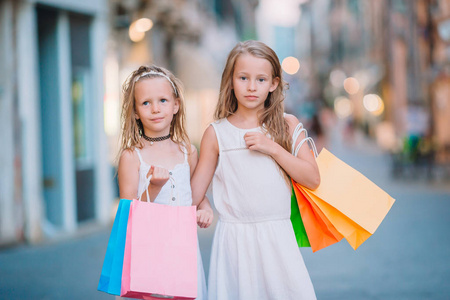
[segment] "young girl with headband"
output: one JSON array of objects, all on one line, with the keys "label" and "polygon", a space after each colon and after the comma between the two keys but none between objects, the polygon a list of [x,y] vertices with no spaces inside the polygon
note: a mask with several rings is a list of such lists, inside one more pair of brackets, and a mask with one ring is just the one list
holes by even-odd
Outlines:
[{"label": "young girl with headband", "polygon": [[314,157],[307,146],[301,146],[296,157],[290,151],[305,137],[304,132],[298,141],[292,141],[295,128],[301,126],[297,118],[291,115],[285,115],[283,105],[285,84],[282,78],[281,66],[275,52],[263,43],[255,41],[246,41],[236,45],[229,55],[222,76],[219,99],[215,114],[216,121],[207,128],[202,139],[199,162],[191,182],[194,205],[202,200],[211,181],[213,182],[213,199],[219,216],[212,247],[208,287],[210,300],[267,299],[299,300],[316,298],[312,283],[298,247],[290,219],[291,195],[290,177],[308,188],[315,189],[319,185],[320,177]]},{"label": "young girl with headband", "polygon": [[[155,66],[142,66],[129,76],[123,87],[122,126],[121,152],[118,170],[118,177],[120,198],[154,202],[161,204],[179,206],[192,206],[192,198],[190,180],[198,161],[197,150],[190,142],[185,129],[185,108],[181,82],[170,72],[163,68]],[[197,221],[200,228],[206,228],[212,223],[213,214],[209,202],[206,197],[198,202]],[[198,299],[206,299],[206,285],[201,256],[198,250]]]}]

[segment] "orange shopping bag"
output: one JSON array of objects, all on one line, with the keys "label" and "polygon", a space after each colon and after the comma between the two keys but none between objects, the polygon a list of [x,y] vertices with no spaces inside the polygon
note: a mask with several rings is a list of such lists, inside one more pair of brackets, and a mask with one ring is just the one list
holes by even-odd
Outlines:
[{"label": "orange shopping bag", "polygon": [[311,194],[311,199],[324,214],[326,217],[345,238],[349,243],[355,250],[366,240],[372,235],[372,234],[351,220],[338,210],[313,194]]},{"label": "orange shopping bag", "polygon": [[336,229],[317,206],[314,202],[310,200],[308,195],[302,190],[302,186],[296,182],[292,180],[294,190],[301,216],[310,245],[313,252],[317,251],[340,241],[343,237]]},{"label": "orange shopping bag", "polygon": [[392,206],[395,200],[384,191],[360,173],[336,157],[324,148],[316,159],[319,169],[321,177],[321,185],[315,190],[310,190],[304,187],[301,188],[320,209],[326,217],[345,238],[355,250],[374,233]]}]

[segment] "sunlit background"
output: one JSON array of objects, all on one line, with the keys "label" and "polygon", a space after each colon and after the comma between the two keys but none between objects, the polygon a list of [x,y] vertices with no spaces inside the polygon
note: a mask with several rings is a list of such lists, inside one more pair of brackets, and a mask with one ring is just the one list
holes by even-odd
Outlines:
[{"label": "sunlit background", "polygon": [[141,65],[154,64],[168,68],[184,83],[187,112],[187,126],[192,142],[198,147],[205,127],[212,121],[222,72],[227,55],[238,41],[256,39],[266,43],[276,51],[282,65],[284,79],[289,83],[285,104],[286,112],[294,114],[303,122],[319,148],[333,148],[337,143],[351,148],[363,140],[384,153],[383,162],[389,169],[388,176],[414,185],[417,179],[448,186],[450,179],[450,0],[440,0],[195,0],[0,0],[0,245],[32,244],[72,237],[83,230],[110,224],[118,197],[116,177],[122,85],[130,73]]},{"label": "sunlit background", "polygon": [[283,0],[213,1],[192,0],[164,1],[127,0],[53,1],[2,1],[1,5],[1,67],[0,82],[2,138],[2,176],[0,224],[0,242],[35,241],[74,231],[85,222],[109,222],[111,200],[118,196],[113,177],[116,164],[120,127],[121,87],[129,74],[141,65],[156,64],[170,69],[184,82],[189,134],[194,144],[198,146],[204,129],[212,120],[221,74],[228,53],[239,40],[257,39],[267,43],[278,55],[289,87],[285,104],[286,111],[295,115],[303,122],[322,147],[326,145],[330,129],[340,123],[344,137],[351,137],[354,131],[362,132],[384,150],[392,154],[394,171],[401,175],[403,165],[429,159],[437,171],[429,176],[447,177],[450,152],[450,79],[449,75],[450,1]]}]

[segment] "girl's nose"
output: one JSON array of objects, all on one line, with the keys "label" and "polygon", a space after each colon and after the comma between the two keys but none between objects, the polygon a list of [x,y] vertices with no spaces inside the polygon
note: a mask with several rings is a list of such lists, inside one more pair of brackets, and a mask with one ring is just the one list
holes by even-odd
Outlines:
[{"label": "girl's nose", "polygon": [[160,108],[158,104],[154,104],[153,106],[152,104],[152,113],[158,113],[160,112]]},{"label": "girl's nose", "polygon": [[249,79],[248,87],[248,91],[255,91],[256,89],[256,83],[254,81],[250,80]]}]

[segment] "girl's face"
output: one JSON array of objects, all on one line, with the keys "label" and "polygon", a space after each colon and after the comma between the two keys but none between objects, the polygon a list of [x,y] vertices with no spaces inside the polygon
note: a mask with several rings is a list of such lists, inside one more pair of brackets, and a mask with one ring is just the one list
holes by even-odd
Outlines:
[{"label": "girl's face", "polygon": [[269,61],[265,59],[256,57],[247,53],[239,56],[236,61],[232,81],[232,87],[238,102],[238,109],[245,109],[258,110],[262,109],[269,93],[274,91],[277,87],[279,82],[279,78],[273,78],[272,73],[272,67]]},{"label": "girl's face", "polygon": [[136,119],[140,119],[143,125],[145,135],[151,137],[157,137],[169,134],[172,120],[174,115],[178,112],[179,106],[179,99],[175,98],[173,88],[167,79],[162,77],[155,77],[153,78],[145,78],[138,81],[135,85],[135,91]]}]

